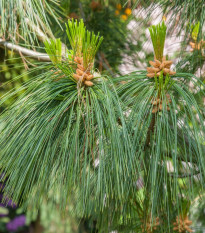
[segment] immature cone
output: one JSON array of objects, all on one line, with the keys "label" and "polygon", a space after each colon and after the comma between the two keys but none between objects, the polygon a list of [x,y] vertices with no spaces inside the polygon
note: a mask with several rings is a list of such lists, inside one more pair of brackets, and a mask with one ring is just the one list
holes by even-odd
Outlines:
[{"label": "immature cone", "polygon": [[173,230],[178,232],[181,233],[189,232],[193,232],[193,231],[189,226],[193,225],[192,224],[192,221],[188,219],[188,217],[187,215],[184,219],[182,216],[177,216],[176,218],[176,222],[173,223]]},{"label": "immature cone", "polygon": [[[151,101],[151,103],[153,106],[152,113],[154,114],[158,112],[162,111],[163,107],[163,100],[159,97],[157,97],[157,98]],[[168,112],[170,109],[168,105],[169,105],[170,102],[171,104],[171,99],[169,94],[166,94],[166,106],[167,104],[166,109]]]},{"label": "immature cone", "polygon": [[145,233],[151,233],[155,232],[160,224],[159,217],[156,217],[155,220],[152,221],[150,216],[150,219],[147,223],[146,221],[146,225],[145,227],[143,223],[141,226],[142,232]]},{"label": "immature cone", "polygon": [[161,62],[155,58],[155,62],[151,61],[149,61],[149,62],[152,67],[147,67],[147,76],[151,78],[154,78],[155,76],[155,74],[158,78],[160,74],[163,69],[163,74],[166,75],[166,74],[173,75],[177,73],[172,71],[171,72],[170,68],[173,62],[169,60],[166,60],[165,56],[164,58],[163,56],[162,62]]},{"label": "immature cone", "polygon": [[200,50],[201,48],[205,47],[205,41],[201,40],[201,41],[197,43],[195,42],[191,42],[189,43],[192,49],[190,51],[196,50]]},{"label": "immature cone", "polygon": [[92,80],[94,76],[90,73],[90,69],[88,66],[87,70],[83,65],[83,58],[81,57],[75,57],[74,60],[77,64],[76,74],[75,72],[73,75],[74,79],[78,82],[82,82],[84,85],[89,86],[93,86],[93,82],[90,81]]}]

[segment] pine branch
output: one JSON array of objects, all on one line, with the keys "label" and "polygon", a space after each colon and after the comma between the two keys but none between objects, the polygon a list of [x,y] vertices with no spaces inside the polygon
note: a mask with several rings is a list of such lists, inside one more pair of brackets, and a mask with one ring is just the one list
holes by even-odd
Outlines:
[{"label": "pine branch", "polygon": [[78,4],[79,6],[81,17],[82,17],[84,22],[86,21],[85,14],[83,10],[83,7],[81,2],[80,0]]},{"label": "pine branch", "polygon": [[[27,18],[26,17],[25,21],[33,32],[35,32],[37,37],[40,41],[44,41],[49,39],[48,38],[46,34],[45,33],[44,34],[42,30]],[[54,36],[53,40],[55,38]]]},{"label": "pine branch", "polygon": [[31,58],[35,59],[40,61],[47,62],[51,61],[49,57],[46,53],[42,53],[31,50],[18,45],[16,45],[10,42],[6,41],[4,41],[4,40],[0,38],[0,47],[5,48],[6,48],[13,51],[17,53],[20,53]]},{"label": "pine branch", "polygon": [[103,60],[101,55],[99,53],[98,56],[99,61],[101,61],[104,68],[108,71],[109,71],[109,72],[114,78],[115,75],[111,69]]}]

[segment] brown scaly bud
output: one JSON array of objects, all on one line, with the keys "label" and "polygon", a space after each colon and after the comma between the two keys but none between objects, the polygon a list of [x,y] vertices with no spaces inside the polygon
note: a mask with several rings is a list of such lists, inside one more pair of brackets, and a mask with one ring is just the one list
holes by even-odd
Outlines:
[{"label": "brown scaly bud", "polygon": [[89,81],[91,80],[95,77],[90,73],[92,72],[90,72],[93,65],[94,64],[90,64],[87,68],[84,67],[83,62],[83,57],[78,57],[77,55],[74,59],[75,63],[76,61],[77,66],[76,73],[73,74],[73,78],[78,82],[80,82],[85,85],[88,86],[93,86],[93,82]]},{"label": "brown scaly bud", "polygon": [[82,75],[85,73],[81,70],[79,69],[76,69],[76,73],[81,76]]},{"label": "brown scaly bud", "polygon": [[94,76],[92,75],[87,75],[86,80],[89,81],[92,79],[93,79]]},{"label": "brown scaly bud", "polygon": [[157,68],[157,64],[155,62],[151,61],[149,61],[149,64],[154,67]]},{"label": "brown scaly bud", "polygon": [[163,68],[163,74],[165,74],[165,75],[169,73],[170,73],[170,69],[166,68]]},{"label": "brown scaly bud", "polygon": [[152,78],[155,77],[155,73],[148,73],[147,76],[148,77]]},{"label": "brown scaly bud", "polygon": [[160,224],[160,220],[159,217],[156,217],[152,222],[151,218],[152,217],[150,217],[148,222],[144,223],[147,225],[142,224],[141,227],[143,233],[151,233],[155,232]]},{"label": "brown scaly bud", "polygon": [[165,61],[163,62],[164,66],[164,67],[169,68],[170,68],[170,67],[173,63],[173,61]]},{"label": "brown scaly bud", "polygon": [[170,70],[169,75],[175,75],[177,73],[173,71],[171,71]]},{"label": "brown scaly bud", "polygon": [[77,57],[75,57],[74,60],[76,63],[81,64],[83,63],[83,58]]},{"label": "brown scaly bud", "polygon": [[84,84],[88,86],[93,86],[93,82],[89,81],[85,81]]},{"label": "brown scaly bud", "polygon": [[201,40],[202,41],[197,42],[199,43],[195,42],[191,42],[189,43],[191,47],[191,51],[196,50],[200,50],[201,48],[205,48],[205,41]]},{"label": "brown scaly bud", "polygon": [[160,61],[155,58],[156,59],[154,59],[157,67],[160,67],[161,63]]},{"label": "brown scaly bud", "polygon": [[168,105],[169,105],[170,102],[171,104],[171,99],[169,94],[166,94],[166,98],[167,99],[163,100],[159,97],[158,97],[151,101],[152,107],[153,105],[152,112],[154,114],[163,110],[163,101],[166,101],[166,110],[169,111],[170,111],[170,109]]},{"label": "brown scaly bud", "polygon": [[159,68],[147,67],[147,71],[148,73],[152,73],[159,72],[161,70]]},{"label": "brown scaly bud", "polygon": [[77,64],[77,66],[80,70],[85,71],[86,69],[82,66],[84,65]]},{"label": "brown scaly bud", "polygon": [[161,72],[162,71],[163,71],[163,75],[170,74],[168,75],[173,75],[177,73],[175,72],[170,70],[170,68],[173,62],[168,60],[167,61],[165,57],[163,57],[162,62],[161,62],[155,58],[154,61],[153,63],[153,61],[149,61],[149,64],[153,67],[147,67],[147,77],[148,77],[152,78],[156,76],[159,77],[159,76]]},{"label": "brown scaly bud", "polygon": [[73,76],[77,82],[78,81],[81,79],[81,76],[76,74],[73,74]]},{"label": "brown scaly bud", "polygon": [[192,225],[192,221],[188,219],[188,216],[185,217],[185,218],[180,215],[181,216],[177,216],[176,218],[176,222],[173,223],[173,230],[180,233],[184,233],[188,231],[189,232],[193,232],[193,230],[189,227]]}]

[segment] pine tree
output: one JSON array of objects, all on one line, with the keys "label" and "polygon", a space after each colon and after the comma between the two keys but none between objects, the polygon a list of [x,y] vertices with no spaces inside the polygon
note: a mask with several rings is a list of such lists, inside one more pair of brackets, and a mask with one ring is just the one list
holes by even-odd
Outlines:
[{"label": "pine tree", "polygon": [[[0,138],[0,172],[4,174],[0,180],[7,180],[4,190],[5,200],[9,197],[26,208],[30,205],[38,209],[44,199],[49,198],[49,192],[56,192],[60,199],[60,208],[63,214],[70,200],[76,207],[74,212],[80,217],[88,217],[96,221],[99,232],[110,232],[114,230],[121,232],[193,232],[192,222],[189,218],[189,210],[194,198],[204,192],[205,176],[205,148],[204,143],[205,133],[203,100],[205,87],[201,79],[193,74],[203,61],[203,42],[204,10],[203,1],[189,0],[184,4],[180,1],[159,0],[158,4],[166,14],[170,10],[175,13],[181,14],[178,25],[178,32],[185,31],[186,35],[190,35],[186,43],[190,43],[194,51],[188,58],[181,55],[182,59],[175,72],[171,66],[173,62],[164,53],[164,46],[167,32],[167,28],[164,22],[149,28],[155,58],[149,62],[150,66],[145,70],[133,72],[127,75],[110,77],[102,74],[94,68],[95,56],[103,40],[100,34],[96,35],[85,27],[83,20],[68,20],[65,31],[69,46],[65,45],[60,38],[55,38],[51,30],[50,17],[60,26],[59,16],[61,12],[57,1],[32,1],[18,0],[6,1],[2,0],[0,4],[1,20],[0,45],[18,52],[22,55],[38,59],[38,66],[27,71],[32,78],[16,91],[11,91],[0,100],[1,106],[10,98],[19,94],[18,100],[1,113],[0,120],[1,129]],[[182,64],[195,58],[200,51],[200,58],[194,67],[183,69]],[[40,44],[45,47],[45,54],[34,50]],[[145,8],[149,1],[134,1],[133,7],[141,3]],[[171,26],[175,25],[176,21],[172,14]],[[100,4],[108,4],[108,0]],[[184,70],[192,71],[187,74]],[[23,42],[25,47],[19,45]],[[196,13],[192,12],[193,6]]]}]

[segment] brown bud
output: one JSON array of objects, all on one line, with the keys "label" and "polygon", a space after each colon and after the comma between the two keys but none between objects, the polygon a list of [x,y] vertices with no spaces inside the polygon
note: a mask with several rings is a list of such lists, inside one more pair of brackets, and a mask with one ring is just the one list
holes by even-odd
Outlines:
[{"label": "brown bud", "polygon": [[77,65],[77,66],[80,70],[85,71],[85,69],[82,65],[78,64]]},{"label": "brown bud", "polygon": [[171,67],[170,66],[172,65],[173,61],[164,61],[163,63],[165,68],[169,68],[167,66]]},{"label": "brown bud", "polygon": [[83,74],[83,79],[86,80],[87,80],[88,75],[87,74],[85,71]]},{"label": "brown bud", "polygon": [[155,77],[155,73],[148,73],[147,76],[148,77],[152,78]]},{"label": "brown bud", "polygon": [[93,79],[94,76],[92,75],[87,75],[86,80],[88,80],[88,81],[92,79]]},{"label": "brown bud", "polygon": [[170,73],[170,69],[165,68],[164,67],[163,72],[165,75],[169,73]]},{"label": "brown bud", "polygon": [[86,72],[87,75],[91,75],[90,71],[88,69]]},{"label": "brown bud", "polygon": [[81,76],[85,73],[81,70],[79,69],[78,69],[77,68],[76,73]]},{"label": "brown bud", "polygon": [[185,220],[186,225],[192,225],[192,221],[190,220]]},{"label": "brown bud", "polygon": [[159,67],[160,67],[161,63],[159,60],[155,59],[156,66]]},{"label": "brown bud", "polygon": [[189,43],[193,49],[194,47],[195,49],[195,43],[191,42]]},{"label": "brown bud", "polygon": [[160,111],[161,110],[163,109],[163,105],[161,103],[159,106]]},{"label": "brown bud", "polygon": [[84,84],[88,86],[93,86],[93,82],[89,81],[85,81]]},{"label": "brown bud", "polygon": [[155,62],[151,61],[149,61],[149,64],[154,67],[157,68],[158,68],[158,66]]},{"label": "brown bud", "polygon": [[158,105],[160,103],[160,99],[158,98],[157,100],[151,101],[152,105]]},{"label": "brown bud", "polygon": [[173,71],[170,71],[169,74],[171,75],[175,75],[177,73]]},{"label": "brown bud", "polygon": [[158,112],[158,107],[156,105],[152,110],[153,115],[154,114]]},{"label": "brown bud", "polygon": [[164,63],[162,63],[159,68],[162,69],[164,68]]},{"label": "brown bud", "polygon": [[74,77],[76,81],[79,81],[81,78],[82,77],[76,74],[73,74],[73,78]]},{"label": "brown bud", "polygon": [[154,73],[160,71],[160,69],[159,68],[147,67],[147,72],[150,73]]},{"label": "brown bud", "polygon": [[81,63],[79,61],[79,57],[75,57],[74,60],[76,63]]}]

